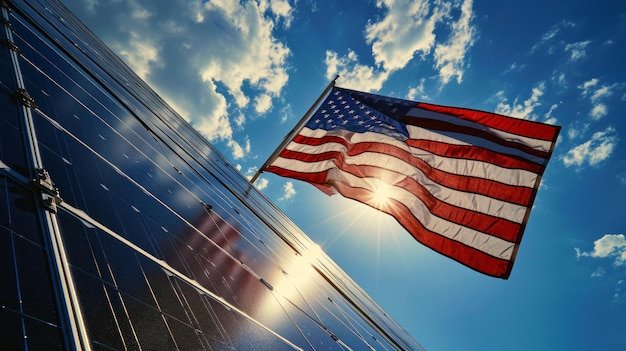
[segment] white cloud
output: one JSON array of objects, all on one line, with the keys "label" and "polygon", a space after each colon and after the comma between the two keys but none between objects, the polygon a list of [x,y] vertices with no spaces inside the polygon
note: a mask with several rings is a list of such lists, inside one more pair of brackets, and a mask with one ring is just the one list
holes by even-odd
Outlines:
[{"label": "white cloud", "polygon": [[557,72],[556,71],[553,80],[554,81],[560,86],[563,87],[567,86],[567,81],[564,73],[560,72],[561,73],[556,74]]},{"label": "white cloud", "polygon": [[83,0],[84,2],[86,11],[89,12],[93,13],[95,8],[99,3],[99,1],[97,0]]},{"label": "white cloud", "polygon": [[246,119],[245,114],[241,113],[238,113],[233,119],[234,123],[238,126],[236,127],[242,128],[246,121]]},{"label": "white cloud", "polygon": [[288,200],[292,198],[296,195],[296,191],[293,185],[293,182],[289,181],[287,181],[283,186],[283,196],[278,200],[283,201]]},{"label": "white cloud", "polygon": [[532,88],[530,97],[522,102],[519,102],[519,97],[516,97],[513,103],[509,104],[507,99],[504,95],[504,91],[499,91],[496,95],[496,99],[500,100],[496,108],[496,112],[502,114],[518,118],[536,120],[537,116],[533,114],[535,108],[541,105],[540,98],[544,94],[546,87],[545,82],[539,82],[536,87]]},{"label": "white cloud", "polygon": [[435,50],[434,56],[435,60],[435,66],[440,72],[440,77],[443,84],[447,84],[452,78],[456,76],[457,83],[461,84],[464,70],[465,60],[466,54],[473,45],[476,39],[477,31],[471,24],[473,17],[472,0],[465,0],[461,7],[461,14],[458,21],[452,24],[452,33],[445,44],[438,44]]},{"label": "white cloud", "polygon": [[608,109],[606,105],[601,103],[593,106],[593,107],[589,113],[593,120],[597,120],[608,114]]},{"label": "white cloud", "polygon": [[603,131],[594,133],[589,140],[571,149],[564,155],[560,157],[566,167],[573,166],[583,166],[585,163],[591,166],[595,166],[602,161],[607,159],[615,148],[618,141],[615,128],[609,127]]},{"label": "white cloud", "polygon": [[614,265],[619,266],[626,264],[626,239],[624,234],[606,234],[602,237],[594,242],[594,249],[589,252],[582,252],[579,248],[575,248],[576,253],[578,258],[582,257],[603,258],[609,257],[614,258]]},{"label": "white cloud", "polygon": [[525,67],[526,69],[527,64],[519,64],[516,62],[514,62],[508,69],[504,71],[504,75],[505,74],[512,72],[521,72]]},{"label": "white cloud", "polygon": [[326,78],[330,80],[338,73],[341,77],[341,86],[358,88],[359,90],[372,91],[376,91],[381,89],[389,74],[388,72],[381,70],[377,70],[372,67],[365,65],[359,63],[357,54],[350,49],[347,55],[340,57],[334,51],[327,51],[325,61],[327,67],[326,72]]},{"label": "white cloud", "polygon": [[406,98],[410,100],[426,99],[430,99],[428,95],[426,94],[425,93],[425,83],[426,79],[425,78],[421,78],[418,86],[409,88]]},{"label": "white cloud", "polygon": [[255,97],[255,111],[260,114],[264,114],[272,108],[272,99],[270,95],[266,94],[262,94]]},{"label": "white cloud", "polygon": [[[531,49],[531,54],[535,52],[540,48],[547,45],[555,38],[561,30],[568,28],[572,28],[576,26],[575,23],[567,21],[563,21],[556,24],[548,31],[542,35],[540,41],[534,45]],[[550,53],[552,52],[552,48],[549,48],[548,51]]]},{"label": "white cloud", "polygon": [[435,7],[431,12],[431,5],[429,1],[425,0],[410,1],[404,0],[379,0],[376,5],[380,8],[385,8],[387,12],[380,22],[368,23],[365,29],[366,42],[372,45],[372,54],[378,67],[382,67],[386,71],[393,71],[403,68],[413,57],[415,53],[428,54],[436,41],[434,31],[436,23],[441,21],[444,16],[449,12],[449,5],[441,8]]},{"label": "white cloud", "polygon": [[[591,275],[591,277],[601,277],[605,275],[606,274],[605,270],[601,267],[598,267]],[[578,254],[580,254],[579,252]]]},{"label": "white cloud", "polygon": [[611,96],[613,93],[610,87],[608,86],[603,86],[594,91],[590,98],[592,102],[596,103],[599,99]]},{"label": "white cloud", "polygon": [[293,116],[293,112],[291,104],[287,103],[286,102],[282,109],[281,107],[280,113],[281,117],[280,116],[280,121],[281,123],[285,123],[287,120]]},{"label": "white cloud", "polygon": [[227,145],[231,150],[232,152],[232,156],[235,160],[243,158],[247,154],[250,152],[251,146],[250,141],[247,137],[243,146],[234,140],[232,139],[228,140]]},{"label": "white cloud", "polygon": [[593,78],[589,80],[578,86],[578,88],[583,90],[583,95],[589,95],[590,90],[596,86],[599,82],[600,81],[596,78]]},{"label": "white cloud", "polygon": [[160,48],[148,38],[143,38],[138,32],[129,32],[129,37],[128,41],[125,45],[117,44],[112,45],[112,48],[117,51],[120,57],[125,60],[127,64],[131,67],[136,74],[143,79],[146,79],[151,71],[151,65],[159,65],[159,54]]},{"label": "white cloud", "polygon": [[579,121],[577,121],[571,125],[567,128],[567,135],[569,139],[575,139],[583,135],[588,131],[590,127],[590,123],[582,123]]},{"label": "white cloud", "polygon": [[255,182],[255,186],[258,190],[262,190],[266,189],[269,184],[269,181],[265,178],[258,178]]},{"label": "white cloud", "polygon": [[621,298],[622,292],[623,289],[622,289],[624,282],[624,280],[619,280],[616,285],[616,287],[614,292],[613,301],[611,302],[616,303]]},{"label": "white cloud", "polygon": [[[93,0],[86,2],[75,0],[65,0],[66,4],[82,17],[83,21],[127,62],[129,66],[178,112],[212,142],[224,142],[239,158],[248,147],[233,141],[233,124],[242,129],[246,119],[242,117],[250,109],[258,114],[264,114],[270,110],[273,102],[280,94],[289,79],[287,60],[291,53],[288,47],[274,35],[277,24],[290,25],[294,12],[288,0],[235,1],[219,0],[200,2],[141,0],[100,2]],[[235,101],[232,105],[225,103],[230,96]]]},{"label": "white cloud", "polygon": [[[269,180],[261,176],[259,176],[255,181],[254,185],[258,190],[262,190],[266,189],[269,184]],[[254,166],[255,167],[250,167],[246,170],[245,175],[245,177],[249,180],[251,180],[258,170],[258,167]],[[241,171],[241,167],[239,170]]]},{"label": "white cloud", "polygon": [[[215,92],[216,88],[214,84],[210,84],[208,88],[209,93],[207,97],[211,102],[211,107],[207,107],[207,111],[198,111],[194,104],[198,102],[196,95],[178,95],[178,101],[167,99],[169,105],[193,126],[210,140],[230,140],[232,137],[232,127],[228,115],[226,98],[222,95]],[[201,102],[200,106],[205,106]]]},{"label": "white cloud", "polygon": [[626,186],[626,172],[622,173],[618,175],[617,176],[618,179],[622,185]]},{"label": "white cloud", "polygon": [[[379,21],[368,23],[365,29],[365,40],[371,47],[375,66],[361,64],[355,52],[350,49],[346,55],[342,56],[333,51],[327,51],[325,61],[327,66],[326,75],[329,80],[336,74],[340,74],[342,78],[342,85],[355,87],[361,90],[374,91],[379,90],[391,73],[401,70],[417,55],[424,61],[433,52],[433,67],[438,70],[441,81],[445,84],[455,77],[458,82],[461,82],[467,53],[476,40],[476,30],[471,23],[473,17],[472,0],[466,0],[462,3],[421,0],[378,0],[376,6],[387,11]],[[445,42],[436,42],[436,31],[443,32],[441,24],[448,26],[450,32]],[[453,20],[452,9],[459,9],[458,20]]]},{"label": "white cloud", "polygon": [[574,139],[580,135],[581,133],[582,132],[578,129],[573,127],[569,128],[568,127],[567,134],[568,138],[570,139]]},{"label": "white cloud", "polygon": [[603,101],[613,95],[616,89],[622,86],[621,84],[615,84],[599,86],[599,80],[596,78],[592,78],[577,87],[582,90],[582,96],[588,98],[592,104],[592,109],[590,110],[589,115],[593,120],[598,120],[608,114],[608,106]]},{"label": "white cloud", "polygon": [[586,52],[585,50],[590,43],[590,41],[582,41],[584,42],[579,42],[568,44],[566,45],[564,49],[566,52],[570,52],[570,59],[571,61],[575,61],[580,59],[586,56]]},{"label": "white cloud", "polygon": [[257,171],[258,169],[258,167],[254,166],[248,168],[245,173],[245,177],[248,179],[251,179]]},{"label": "white cloud", "polygon": [[213,1],[205,3],[205,15],[219,13],[225,15],[233,27],[228,29],[233,37],[225,38],[218,52],[200,52],[203,56],[197,58],[201,75],[204,81],[216,80],[225,84],[228,89],[229,93],[233,95],[239,107],[244,107],[249,103],[249,98],[242,90],[244,84],[249,84],[267,94],[276,96],[286,84],[288,77],[286,70],[286,60],[291,51],[282,43],[273,37],[272,33],[275,23],[270,19],[263,16],[261,5],[256,2]]},{"label": "white cloud", "polygon": [[293,18],[293,9],[287,0],[262,0],[260,3],[261,10],[268,9],[276,16],[277,20],[282,18],[285,22],[284,23],[285,27],[289,27]]},{"label": "white cloud", "polygon": [[552,113],[557,109],[559,105],[557,104],[553,104],[545,115],[544,118],[544,122],[549,124],[553,124],[553,125],[557,123],[557,118],[552,116]]}]

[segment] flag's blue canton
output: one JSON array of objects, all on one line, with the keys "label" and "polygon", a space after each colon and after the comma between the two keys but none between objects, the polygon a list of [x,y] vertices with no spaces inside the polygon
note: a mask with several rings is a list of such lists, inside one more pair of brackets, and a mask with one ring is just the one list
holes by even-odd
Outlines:
[{"label": "flag's blue canton", "polygon": [[376,110],[394,119],[399,119],[404,116],[405,116],[409,109],[416,106],[417,102],[402,99],[384,96],[358,91],[341,88],[337,88],[352,97],[358,100]]},{"label": "flag's blue canton", "polygon": [[402,140],[408,139],[408,132],[404,124],[374,109],[340,90],[334,90],[326,99],[311,118],[305,127],[312,129],[324,129],[329,131],[336,130],[344,130],[358,133],[373,132],[387,135]]}]

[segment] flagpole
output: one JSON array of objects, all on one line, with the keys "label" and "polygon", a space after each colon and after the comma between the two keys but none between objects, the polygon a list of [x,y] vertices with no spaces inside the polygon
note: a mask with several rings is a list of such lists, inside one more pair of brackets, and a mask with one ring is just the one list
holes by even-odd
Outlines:
[{"label": "flagpole", "polygon": [[336,80],[340,77],[337,74],[335,77],[328,85],[322,93],[315,102],[304,115],[301,119],[294,127],[290,132],[286,134],[281,143],[270,156],[254,175],[250,180],[250,183],[253,184],[265,169],[278,155],[285,147],[295,136],[302,129],[313,113],[317,107],[326,96],[328,93],[335,85]]}]

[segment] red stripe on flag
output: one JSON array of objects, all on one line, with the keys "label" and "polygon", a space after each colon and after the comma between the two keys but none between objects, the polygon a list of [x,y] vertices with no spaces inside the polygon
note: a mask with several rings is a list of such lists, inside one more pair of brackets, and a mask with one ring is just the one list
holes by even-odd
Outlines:
[{"label": "red stripe on flag", "polygon": [[409,146],[421,149],[440,156],[459,159],[473,160],[490,163],[505,168],[526,170],[537,174],[541,169],[541,165],[529,161],[512,155],[505,155],[473,145],[454,145],[441,142],[426,140],[418,140],[410,139],[406,141]]},{"label": "red stripe on flag", "polygon": [[447,114],[466,120],[472,121],[492,128],[523,136],[542,140],[555,141],[558,131],[560,127],[523,119],[510,117],[493,113],[470,109],[444,106],[425,103],[417,103],[417,107],[435,112]]}]

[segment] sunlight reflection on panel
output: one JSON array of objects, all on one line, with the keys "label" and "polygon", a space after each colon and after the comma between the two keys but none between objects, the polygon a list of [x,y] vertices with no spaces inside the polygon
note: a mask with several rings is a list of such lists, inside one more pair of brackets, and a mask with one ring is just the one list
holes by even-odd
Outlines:
[{"label": "sunlight reflection on panel", "polygon": [[[313,266],[324,259],[325,255],[320,247],[316,244],[312,244],[307,251],[303,251],[302,256],[298,255],[291,262],[289,267],[283,267],[284,272],[271,278],[270,283],[273,287],[273,291],[289,301],[296,304],[303,299],[302,293],[313,286],[313,276],[319,274],[313,267]],[[280,318],[284,312],[282,311],[262,311]],[[266,308],[274,304],[263,303],[261,309]],[[268,299],[273,297],[268,295]]]}]

